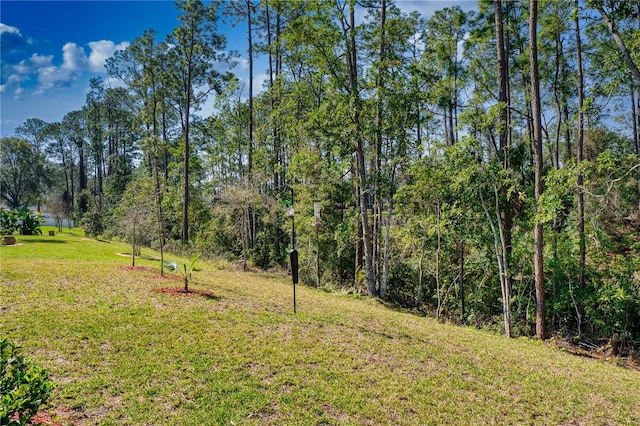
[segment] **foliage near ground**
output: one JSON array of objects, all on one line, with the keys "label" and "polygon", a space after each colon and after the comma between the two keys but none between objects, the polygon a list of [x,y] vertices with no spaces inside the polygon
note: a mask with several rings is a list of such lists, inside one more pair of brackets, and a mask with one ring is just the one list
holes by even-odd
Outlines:
[{"label": "foliage near ground", "polygon": [[18,425],[27,424],[38,411],[39,407],[46,402],[55,386],[49,378],[46,370],[32,363],[30,359],[22,354],[20,348],[6,338],[0,338],[0,425]]},{"label": "foliage near ground", "polygon": [[640,372],[619,367],[613,363],[573,356],[537,341],[506,338],[475,329],[452,326],[394,310],[374,299],[332,294],[302,286],[298,288],[298,313],[293,315],[291,283],[286,277],[242,272],[230,266],[199,262],[190,282],[191,294],[164,292],[158,289],[182,287],[176,276],[160,277],[158,262],[142,259],[134,269],[119,253],[127,251],[127,246],[58,233],[54,236],[21,236],[16,246],[0,247],[0,332],[18,343],[37,364],[46,368],[57,385],[47,409],[62,424],[194,424],[640,424]]}]

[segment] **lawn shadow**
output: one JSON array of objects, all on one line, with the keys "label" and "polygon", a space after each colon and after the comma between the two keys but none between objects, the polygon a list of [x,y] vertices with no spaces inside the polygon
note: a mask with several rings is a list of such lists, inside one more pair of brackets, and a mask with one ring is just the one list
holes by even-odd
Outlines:
[{"label": "lawn shadow", "polygon": [[199,294],[201,295],[201,296],[209,300],[218,301],[222,299],[220,296],[212,294],[213,293],[204,292]]},{"label": "lawn shadow", "polygon": [[33,243],[45,243],[64,244],[68,242],[64,240],[51,239],[41,238],[28,238],[24,239],[17,236],[17,240],[21,243],[26,243],[24,244]]}]

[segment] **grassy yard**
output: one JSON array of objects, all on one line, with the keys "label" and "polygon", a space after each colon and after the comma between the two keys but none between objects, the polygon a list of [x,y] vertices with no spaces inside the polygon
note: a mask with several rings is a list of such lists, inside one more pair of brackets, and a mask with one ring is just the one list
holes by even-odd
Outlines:
[{"label": "grassy yard", "polygon": [[159,277],[158,261],[140,260],[135,263],[148,268],[135,270],[125,267],[131,260],[117,253],[131,251],[127,245],[97,241],[67,234],[49,236],[18,237],[18,246],[0,247],[0,332],[22,346],[24,353],[49,370],[57,386],[46,410],[64,424],[147,425],[290,424],[455,425],[506,424],[640,425],[640,373],[605,362],[573,356],[535,341],[505,338],[469,328],[461,328],[391,310],[373,299],[350,296],[338,296],[299,286],[297,314],[293,314],[290,280],[263,274],[250,274],[199,261],[190,287],[202,293],[177,296],[156,291],[160,288],[182,286],[179,280]]}]

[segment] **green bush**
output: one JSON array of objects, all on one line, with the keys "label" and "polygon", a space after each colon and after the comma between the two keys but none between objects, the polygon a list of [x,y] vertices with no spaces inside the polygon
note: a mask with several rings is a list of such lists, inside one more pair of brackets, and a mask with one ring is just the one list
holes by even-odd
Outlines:
[{"label": "green bush", "polygon": [[15,211],[11,211],[0,208],[0,231],[2,235],[11,235],[17,230],[19,226],[18,221],[18,213]]},{"label": "green bush", "polygon": [[6,338],[1,338],[0,343],[0,372],[1,376],[0,387],[0,425],[25,425],[36,414],[40,406],[46,403],[55,385],[49,378],[48,372],[34,364],[26,357],[20,353],[20,348]]},{"label": "green bush", "polygon": [[44,220],[40,214],[41,213],[33,213],[28,209],[24,208],[18,210],[18,216],[21,222],[20,227],[20,233],[23,235],[41,235],[42,233],[40,228]]}]

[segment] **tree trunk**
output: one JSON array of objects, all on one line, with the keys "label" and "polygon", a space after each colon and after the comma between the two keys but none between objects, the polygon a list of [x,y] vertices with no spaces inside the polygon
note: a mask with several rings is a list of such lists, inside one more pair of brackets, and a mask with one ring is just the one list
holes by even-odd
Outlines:
[{"label": "tree trunk", "polygon": [[508,168],[507,141],[508,124],[507,117],[508,110],[507,99],[507,64],[504,45],[504,36],[502,12],[502,4],[501,0],[494,0],[494,12],[497,50],[497,60],[498,64],[497,71],[499,91],[498,94],[498,100],[501,104],[500,115],[499,147],[500,151],[499,155],[503,157],[503,167]]},{"label": "tree trunk", "polygon": [[440,203],[436,207],[437,231],[437,243],[435,263],[435,277],[436,283],[437,303],[436,318],[439,319],[441,310],[442,303],[441,294],[440,271],[440,262],[441,240],[441,225],[440,227],[441,216]]},{"label": "tree trunk", "polygon": [[[631,103],[631,110],[633,125],[633,131],[634,151],[638,162],[640,163],[640,138],[639,131],[640,123],[640,90],[634,90],[636,86],[632,82],[630,91]],[[637,172],[637,184],[638,204],[637,206],[638,210],[637,214],[640,219],[640,169]],[[638,104],[636,106],[636,93],[637,95],[637,100]]]},{"label": "tree trunk", "polygon": [[560,34],[558,32],[554,38],[555,46],[554,68],[553,87],[553,92],[554,102],[556,107],[557,121],[556,129],[554,137],[553,152],[553,165],[556,169],[560,169],[559,159],[560,161],[560,139],[562,123],[562,106],[559,95],[559,87],[561,64],[561,58],[563,57],[562,46],[562,42],[560,38]]},{"label": "tree trunk", "polygon": [[354,186],[356,197],[355,201],[358,214],[355,226],[356,232],[356,243],[355,250],[354,269],[355,273],[354,280],[354,284],[357,289],[360,289],[362,284],[361,277],[361,273],[364,267],[364,252],[363,241],[364,241],[362,233],[363,229],[360,220],[361,202],[359,185],[357,182]]},{"label": "tree trunk", "polygon": [[247,27],[248,49],[248,64],[249,70],[248,93],[248,107],[249,111],[248,124],[248,171],[249,181],[251,181],[253,164],[253,56],[252,33],[252,11],[251,4],[252,0],[246,0],[247,14]]},{"label": "tree trunk", "polygon": [[[581,38],[579,20],[579,7],[578,0],[575,0],[574,7],[574,17],[576,37],[577,84],[578,106],[577,152],[576,156],[578,167],[583,160],[584,152],[584,81],[582,63]],[[579,255],[578,287],[580,292],[584,292],[585,286],[586,251],[585,228],[585,211],[584,193],[582,189],[584,181],[583,173],[579,173],[577,178],[578,190],[578,204],[577,208],[578,212]],[[581,294],[578,296],[577,313],[578,333],[581,334],[581,327],[584,315],[584,308],[581,302]]]},{"label": "tree trunk", "polygon": [[[535,189],[536,211],[540,211],[541,196],[543,192],[543,162],[542,139],[541,104],[538,65],[537,34],[538,0],[530,0],[529,36],[530,54],[531,98],[533,117],[533,145],[535,164]],[[544,267],[543,253],[544,247],[544,237],[543,224],[536,220],[534,232],[534,276],[537,302],[536,311],[536,336],[540,339],[546,338]]]},{"label": "tree trunk", "polygon": [[374,275],[377,277],[377,281],[378,292],[380,297],[384,297],[386,283],[383,282],[385,278],[384,273],[384,254],[381,255],[381,251],[383,223],[383,197],[381,183],[383,132],[384,102],[384,92],[386,65],[385,61],[386,57],[385,44],[386,16],[387,0],[381,0],[380,7],[380,35],[378,57],[379,61],[376,80],[376,91],[377,98],[375,128],[376,139],[375,158],[372,162],[372,174],[374,177],[374,186],[373,191],[374,199],[374,224],[373,241],[374,245],[373,254]]},{"label": "tree trunk", "polygon": [[159,165],[157,135],[154,140],[153,170],[154,188],[156,203],[156,211],[158,223],[159,250],[160,252],[160,275],[164,277],[164,245],[165,241],[164,232],[164,216],[162,204],[162,193],[159,174]]},{"label": "tree trunk", "polygon": [[383,250],[383,262],[382,275],[380,287],[380,297],[384,298],[388,289],[389,262],[390,242],[390,231],[392,218],[393,204],[392,198],[389,202],[388,210],[385,227],[385,236]]},{"label": "tree trunk", "polygon": [[[510,98],[508,88],[509,79],[508,68],[508,57],[505,46],[504,27],[504,20],[502,12],[502,0],[494,0],[494,18],[495,22],[498,68],[499,101],[502,106],[500,112],[499,155],[502,159],[502,166],[505,170],[509,168],[510,162],[510,115],[509,111],[510,105]],[[503,307],[505,319],[505,333],[509,338],[511,335],[510,301],[511,291],[510,261],[511,259],[513,219],[513,203],[506,192],[508,188],[501,184],[500,199],[496,190],[496,202],[498,227],[501,246],[501,282],[503,301]]]},{"label": "tree trunk", "polygon": [[188,242],[189,238],[189,224],[188,219],[189,197],[189,164],[190,152],[189,138],[190,122],[191,88],[191,70],[189,66],[187,73],[185,88],[185,105],[183,130],[184,134],[184,181],[183,200],[182,229],[181,242],[184,244]]},{"label": "tree trunk", "polygon": [[364,136],[362,135],[361,120],[360,116],[362,107],[358,89],[358,77],[355,10],[356,0],[349,0],[349,26],[346,57],[349,74],[349,92],[351,104],[353,111],[353,121],[355,129],[355,147],[356,165],[359,182],[358,188],[359,192],[358,196],[360,200],[360,215],[363,241],[365,274],[368,292],[372,296],[378,296],[372,262],[373,256],[372,231],[367,206],[368,187],[364,143]]},{"label": "tree trunk", "polygon": [[[501,288],[504,328],[506,337],[511,337],[510,299],[509,290],[506,278],[504,260],[504,243],[499,243],[504,241],[501,230],[497,230],[492,219],[487,206],[482,195],[482,190],[480,190],[479,194],[484,213],[490,226],[494,239],[494,252],[499,270],[499,276]],[[500,224],[500,216],[498,208],[498,197],[497,190],[494,189],[496,200],[496,218],[500,227],[504,226]]]},{"label": "tree trunk", "polygon": [[464,239],[461,239],[459,245],[459,295],[461,307],[461,320],[463,324],[466,323],[465,316],[466,316],[465,311],[465,303],[464,280]]}]

